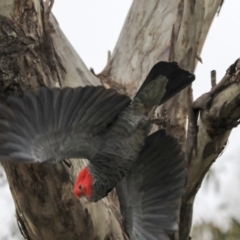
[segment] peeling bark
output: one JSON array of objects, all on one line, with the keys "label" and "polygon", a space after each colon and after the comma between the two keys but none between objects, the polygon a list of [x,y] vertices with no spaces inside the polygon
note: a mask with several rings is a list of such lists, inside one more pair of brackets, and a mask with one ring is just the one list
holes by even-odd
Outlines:
[{"label": "peeling bark", "polygon": [[[158,60],[177,61],[183,67],[193,72],[200,57],[202,48],[213,19],[222,1],[218,0],[209,1],[205,0],[198,1],[186,0],[153,1],[134,0],[113,53],[109,58],[108,64],[102,72],[96,76],[89,71],[74,50],[60,29],[54,17],[49,13],[52,2],[36,0],[7,0],[0,3],[0,87],[1,102],[5,100],[6,96],[14,94],[21,95],[25,91],[30,89],[35,91],[40,85],[59,86],[97,85],[102,83],[107,87],[112,87],[130,96],[134,95],[150,69]],[[79,161],[69,159],[68,164],[60,163],[56,165],[18,165],[3,163],[6,172],[16,207],[18,219],[28,239],[127,239],[121,227],[118,202],[115,194],[95,204],[85,205],[74,198],[71,193],[72,183],[78,171],[84,165]],[[193,103],[191,87],[189,87],[155,111],[161,115],[166,112],[170,118],[170,122],[166,127],[169,132],[180,138],[188,161],[188,176],[186,186],[186,192],[183,198],[180,216],[180,240],[188,240],[192,217],[192,207],[195,196],[208,169],[221,152],[225,145],[232,128],[236,126],[240,117],[239,107],[240,99],[238,83],[239,79],[238,60],[229,69],[226,75],[220,83],[213,87],[211,91],[203,96]],[[196,121],[200,113],[200,121]],[[186,127],[188,116],[188,127]]]},{"label": "peeling bark", "polygon": [[[80,168],[84,165],[84,161],[72,160],[67,165],[63,163],[51,165],[47,164],[35,165],[23,165],[3,163],[5,169],[16,208],[17,216],[23,233],[27,239],[57,239],[61,240],[72,239],[126,239],[120,223],[118,209],[114,207],[114,203],[109,198],[90,205],[85,205],[75,198],[72,193],[73,181]],[[37,90],[41,85],[54,86],[66,86],[75,87],[81,85],[96,85],[100,84],[99,80],[87,69],[61,31],[56,21],[52,15],[48,19],[48,10],[42,1],[32,0],[9,2],[8,6],[10,10],[5,12],[5,17],[0,11],[0,22],[1,26],[0,35],[1,40],[0,51],[0,94],[2,102],[8,95],[22,95],[25,90]],[[0,10],[5,11],[0,5]]]}]

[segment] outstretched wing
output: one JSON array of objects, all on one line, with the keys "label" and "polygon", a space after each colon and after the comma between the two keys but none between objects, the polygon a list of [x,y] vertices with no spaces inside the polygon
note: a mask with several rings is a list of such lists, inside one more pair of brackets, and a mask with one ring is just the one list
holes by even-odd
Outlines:
[{"label": "outstretched wing", "polygon": [[126,177],[122,181],[117,188],[119,197],[124,226],[129,235],[131,240],[170,240],[169,236],[173,236],[178,230],[178,222],[181,199],[184,189],[185,179],[186,175],[184,155],[176,139],[166,134],[165,130],[159,130],[148,137],[137,161],[136,161]]},{"label": "outstretched wing", "polygon": [[8,98],[7,102],[10,107],[0,104],[0,111],[4,118],[0,123],[0,160],[11,161],[34,162],[57,161],[67,158],[90,158],[97,151],[93,142],[98,140],[96,136],[110,124],[116,117],[131,101],[127,96],[118,93],[114,90],[105,88],[101,86],[96,87],[90,86],[85,87],[57,89],[50,89],[46,87],[41,88],[38,95],[32,92],[28,92],[24,94],[23,98],[13,96]]}]

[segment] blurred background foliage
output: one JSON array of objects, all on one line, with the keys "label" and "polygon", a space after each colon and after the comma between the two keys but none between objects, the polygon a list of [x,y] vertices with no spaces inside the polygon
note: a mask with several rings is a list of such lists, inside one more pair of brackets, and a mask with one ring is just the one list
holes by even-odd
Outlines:
[{"label": "blurred background foliage", "polygon": [[240,223],[234,219],[232,219],[230,225],[231,225],[230,229],[226,232],[222,232],[222,229],[219,228],[213,225],[213,223],[203,223],[200,225],[196,225],[193,227],[191,235],[192,239],[193,240],[240,240]]}]

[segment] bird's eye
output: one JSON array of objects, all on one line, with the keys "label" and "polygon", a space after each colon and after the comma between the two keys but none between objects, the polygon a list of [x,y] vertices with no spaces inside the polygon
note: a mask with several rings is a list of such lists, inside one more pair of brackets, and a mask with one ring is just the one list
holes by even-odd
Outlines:
[{"label": "bird's eye", "polygon": [[79,190],[82,190],[82,185],[79,185]]}]

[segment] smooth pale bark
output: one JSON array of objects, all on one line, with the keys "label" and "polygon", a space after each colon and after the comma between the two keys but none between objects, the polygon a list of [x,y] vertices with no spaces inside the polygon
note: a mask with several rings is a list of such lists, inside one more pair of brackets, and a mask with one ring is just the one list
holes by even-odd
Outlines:
[{"label": "smooth pale bark", "polygon": [[[99,76],[104,83],[132,96],[135,94],[139,86],[154,63],[160,60],[171,61],[177,61],[183,67],[193,72],[200,54],[209,29],[213,19],[219,7],[221,0],[211,1],[177,1],[173,0],[167,1],[149,1],[140,0],[134,1],[126,20],[123,28],[112,56],[104,70]],[[183,198],[180,220],[180,239],[184,240],[188,238],[191,225],[192,209],[193,200],[205,174],[218,155],[219,151],[210,155],[206,161],[203,155],[196,157],[196,152],[201,152],[208,146],[213,146],[222,149],[229,135],[229,131],[222,133],[222,136],[217,135],[215,139],[210,138],[206,129],[207,129],[210,119],[205,120],[205,125],[202,124],[202,120],[200,118],[198,134],[193,131],[196,127],[195,115],[192,110],[192,93],[190,88],[188,88],[169,101],[156,111],[161,114],[167,109],[167,114],[170,118],[170,122],[167,127],[168,131],[181,139],[186,155],[188,162],[188,172],[189,176],[185,195]],[[188,133],[187,134],[186,125],[187,117],[190,112]],[[196,151],[192,156],[193,148]],[[221,105],[223,99],[219,99]],[[194,141],[197,135],[198,141]]]},{"label": "smooth pale bark", "polygon": [[[210,26],[220,4],[221,0],[210,1],[174,0],[165,1],[153,0],[149,1],[134,0],[115,48],[106,67],[98,76],[105,86],[115,88],[120,91],[133,96],[153,64],[160,60],[171,61],[177,61],[183,67],[193,72]],[[73,180],[82,165],[77,161],[71,161],[71,168],[62,163],[57,165],[25,166],[4,164],[16,206],[19,218],[30,239],[76,239],[80,237],[88,239],[125,239],[118,220],[118,209],[114,207],[114,216],[111,206],[118,201],[104,200],[90,206],[86,206],[78,201],[70,194],[72,186],[69,180]],[[6,17],[13,16],[20,23],[21,29],[10,19],[0,18],[2,26],[12,26],[13,31],[8,27],[3,28],[0,33],[6,37],[5,48],[0,50],[7,53],[1,57],[0,68],[4,73],[1,82],[3,86],[1,90],[2,100],[7,95],[21,93],[26,90],[31,89],[35,90],[41,85],[45,84],[49,86],[73,86],[91,84],[96,85],[101,82],[88,70],[62,33],[52,15],[49,24],[47,12],[42,15],[43,3],[38,1],[23,1],[17,0],[13,8],[13,1],[7,1],[9,5],[0,2],[0,14]],[[238,84],[235,82],[225,85],[213,94],[211,104],[206,107],[204,100],[193,111],[191,89],[187,88],[156,111],[161,113],[164,108],[171,120],[167,127],[168,131],[181,138],[188,162],[188,180],[182,206],[180,220],[180,240],[188,239],[191,222],[193,200],[205,174],[224,146],[230,133],[232,127],[236,125],[238,113],[235,112],[239,96]],[[234,124],[221,124],[227,119],[231,119],[234,115]],[[197,119],[199,106],[202,110],[197,129]],[[186,131],[186,123],[188,114],[189,118],[188,131]],[[54,226],[49,228],[51,222]]]}]

